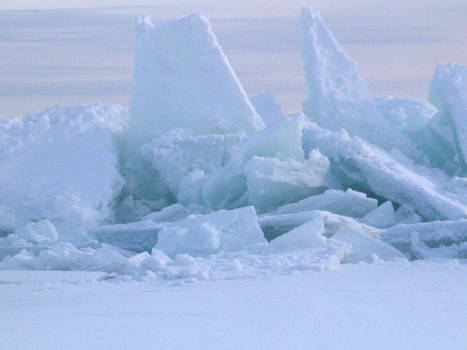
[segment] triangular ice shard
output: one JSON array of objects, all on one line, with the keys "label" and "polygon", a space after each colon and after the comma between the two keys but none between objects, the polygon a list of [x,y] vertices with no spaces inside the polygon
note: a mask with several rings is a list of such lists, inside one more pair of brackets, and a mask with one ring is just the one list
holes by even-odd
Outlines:
[{"label": "triangular ice shard", "polygon": [[318,123],[321,127],[335,131],[346,129],[352,136],[358,136],[387,150],[395,148],[411,156],[419,155],[409,140],[402,136],[397,129],[389,124],[380,114],[373,101],[366,84],[358,73],[357,64],[350,58],[341,45],[334,37],[321,18],[319,12],[307,7],[302,9],[301,26],[301,42],[307,88],[307,98],[303,105],[304,112],[314,121]]},{"label": "triangular ice shard", "polygon": [[130,105],[130,135],[133,141],[140,144],[175,128],[191,129],[194,134],[221,134],[241,132],[251,135],[263,128],[264,124],[252,105],[216,39],[209,22],[204,16],[197,14],[157,25],[152,24],[149,17],[139,20],[139,36],[136,49],[134,77]]},{"label": "triangular ice shard", "polygon": [[454,142],[457,150],[459,163],[463,174],[467,176],[467,66],[460,65],[453,63],[443,65],[438,65],[433,78],[430,89],[430,100],[441,112],[447,119],[451,126],[453,133]]}]

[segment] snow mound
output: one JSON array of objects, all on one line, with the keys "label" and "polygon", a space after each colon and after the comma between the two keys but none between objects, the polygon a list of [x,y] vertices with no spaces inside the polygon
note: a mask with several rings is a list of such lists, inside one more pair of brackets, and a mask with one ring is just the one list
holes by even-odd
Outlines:
[{"label": "snow mound", "polygon": [[58,233],[70,235],[112,219],[113,215],[112,206],[122,187],[123,180],[119,172],[119,157],[115,136],[125,125],[126,111],[120,106],[99,104],[90,106],[75,105],[69,106],[61,105],[30,113],[23,118],[9,118],[0,120],[0,190],[0,231],[12,231],[33,221],[49,220],[56,226]]}]

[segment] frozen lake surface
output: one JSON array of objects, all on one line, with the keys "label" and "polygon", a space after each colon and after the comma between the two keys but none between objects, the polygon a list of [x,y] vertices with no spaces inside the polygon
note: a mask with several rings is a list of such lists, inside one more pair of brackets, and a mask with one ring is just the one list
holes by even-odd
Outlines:
[{"label": "frozen lake surface", "polygon": [[252,279],[229,280],[191,284],[98,281],[106,275],[101,273],[83,272],[48,272],[0,271],[0,349],[229,349],[360,349],[463,350],[467,341],[466,327],[467,293],[467,267],[455,261],[441,263],[429,262],[343,265],[336,271],[302,273],[286,276],[273,275]]}]

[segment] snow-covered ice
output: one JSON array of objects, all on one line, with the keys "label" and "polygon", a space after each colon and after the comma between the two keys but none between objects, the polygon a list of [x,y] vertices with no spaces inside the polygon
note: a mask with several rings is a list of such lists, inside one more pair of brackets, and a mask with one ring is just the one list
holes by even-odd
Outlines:
[{"label": "snow-covered ice", "polygon": [[3,349],[65,349],[74,350],[107,348],[116,350],[139,349],[206,349],[229,350],[233,348],[257,350],[270,349],[359,349],[464,350],[467,339],[465,323],[467,271],[465,265],[453,262],[439,263],[420,262],[416,263],[383,263],[346,265],[336,270],[280,276],[271,275],[259,278],[174,286],[150,282],[142,283],[111,283],[103,281],[110,276],[102,273],[82,272],[0,271],[0,344]]},{"label": "snow-covered ice", "polygon": [[149,17],[140,18],[138,25],[139,34],[136,49],[134,75],[130,107],[130,131],[132,142],[144,143],[175,128],[186,128],[197,134],[220,134],[242,132],[251,135],[264,127],[264,123],[256,112],[221,48],[211,28],[209,21],[202,15],[194,14],[158,25],[154,25]]},{"label": "snow-covered ice", "polygon": [[326,186],[326,176],[329,166],[329,162],[327,158],[323,156],[318,152],[314,152],[314,157],[309,158],[304,163],[293,160],[284,161],[277,158],[253,157],[245,164],[244,173],[247,179],[248,196],[250,201],[259,212],[267,212],[273,210],[279,206],[300,200],[317,192],[321,192],[322,188]]},{"label": "snow-covered ice", "polygon": [[448,118],[452,132],[453,137],[458,155],[458,160],[460,164],[463,175],[467,175],[467,106],[467,66],[453,63],[443,65],[438,65],[436,69],[430,89],[430,101]]},{"label": "snow-covered ice", "polygon": [[198,215],[190,216],[184,220],[168,224],[158,233],[157,248],[172,256],[179,254],[204,255],[213,254],[217,252],[230,251],[235,251],[253,244],[264,242],[264,235],[259,226],[254,208],[250,206],[230,211],[223,210],[204,215]]},{"label": "snow-covered ice", "polygon": [[65,106],[61,105],[33,112],[22,118],[0,118],[0,231],[10,232],[33,221],[46,219],[52,222],[60,234],[75,235],[81,229],[86,229],[111,220],[113,215],[112,206],[123,185],[123,179],[119,172],[119,158],[115,136],[124,125],[127,114],[123,108],[115,105],[94,105],[90,106],[76,105]]},{"label": "snow-covered ice", "polygon": [[438,181],[434,178],[428,178],[416,172],[416,168],[410,169],[383,150],[356,137],[352,137],[344,130],[340,132],[335,132],[323,129],[312,123],[305,129],[303,139],[305,151],[309,149],[318,149],[329,158],[339,172],[339,176],[350,186],[362,187],[367,191],[371,191],[381,197],[410,207],[429,220],[444,219],[455,219],[467,217],[467,203],[450,196],[443,188],[445,181]]},{"label": "snow-covered ice", "polygon": [[434,106],[427,101],[423,101],[414,99],[401,98],[397,98],[390,96],[382,96],[374,99],[374,102],[379,112],[390,124],[394,126],[404,135],[412,139],[414,139],[415,134],[425,126],[438,111]]},{"label": "snow-covered ice", "polygon": [[340,190],[328,190],[321,194],[309,197],[298,202],[283,206],[276,211],[281,214],[293,213],[297,213],[312,210],[323,210],[352,217],[363,217],[369,213],[377,207],[377,200],[373,198],[368,198],[366,194],[349,189],[344,192]]},{"label": "snow-covered ice", "polygon": [[387,201],[377,208],[370,212],[361,219],[361,221],[368,225],[380,228],[383,228],[391,226],[395,224],[395,215],[393,206],[391,202]]},{"label": "snow-covered ice", "polygon": [[373,99],[355,64],[325,25],[317,11],[307,7],[302,11],[301,39],[305,70],[307,97],[300,112],[285,117],[270,92],[249,99],[224,54],[205,16],[195,14],[156,25],[147,17],[138,20],[138,35],[130,110],[115,105],[55,106],[17,118],[0,118],[0,349],[103,349],[278,349],[465,349],[465,335],[467,232],[467,179],[464,172],[467,150],[466,67],[454,63],[438,66],[431,85],[429,101],[387,97]]},{"label": "snow-covered ice", "polygon": [[301,40],[307,89],[307,99],[303,104],[303,110],[310,118],[324,128],[335,131],[345,129],[352,135],[357,136],[390,150],[394,147],[410,155],[417,155],[417,152],[409,140],[402,136],[399,131],[380,114],[373,101],[366,84],[359,75],[357,65],[348,55],[342,46],[335,38],[321,18],[320,13],[310,7],[302,8],[301,23]]}]

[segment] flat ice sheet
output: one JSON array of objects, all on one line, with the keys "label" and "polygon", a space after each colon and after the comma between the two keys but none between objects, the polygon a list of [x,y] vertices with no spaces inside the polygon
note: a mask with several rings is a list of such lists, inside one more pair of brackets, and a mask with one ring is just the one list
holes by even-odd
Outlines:
[{"label": "flat ice sheet", "polygon": [[96,282],[101,276],[94,273],[0,271],[0,349],[113,349],[217,349],[320,349],[437,350],[441,349],[462,350],[467,342],[466,323],[467,297],[467,267],[452,261],[442,264],[430,262],[346,265],[335,271],[304,273],[287,276],[268,276],[259,278],[177,285],[146,283],[120,283]]}]

